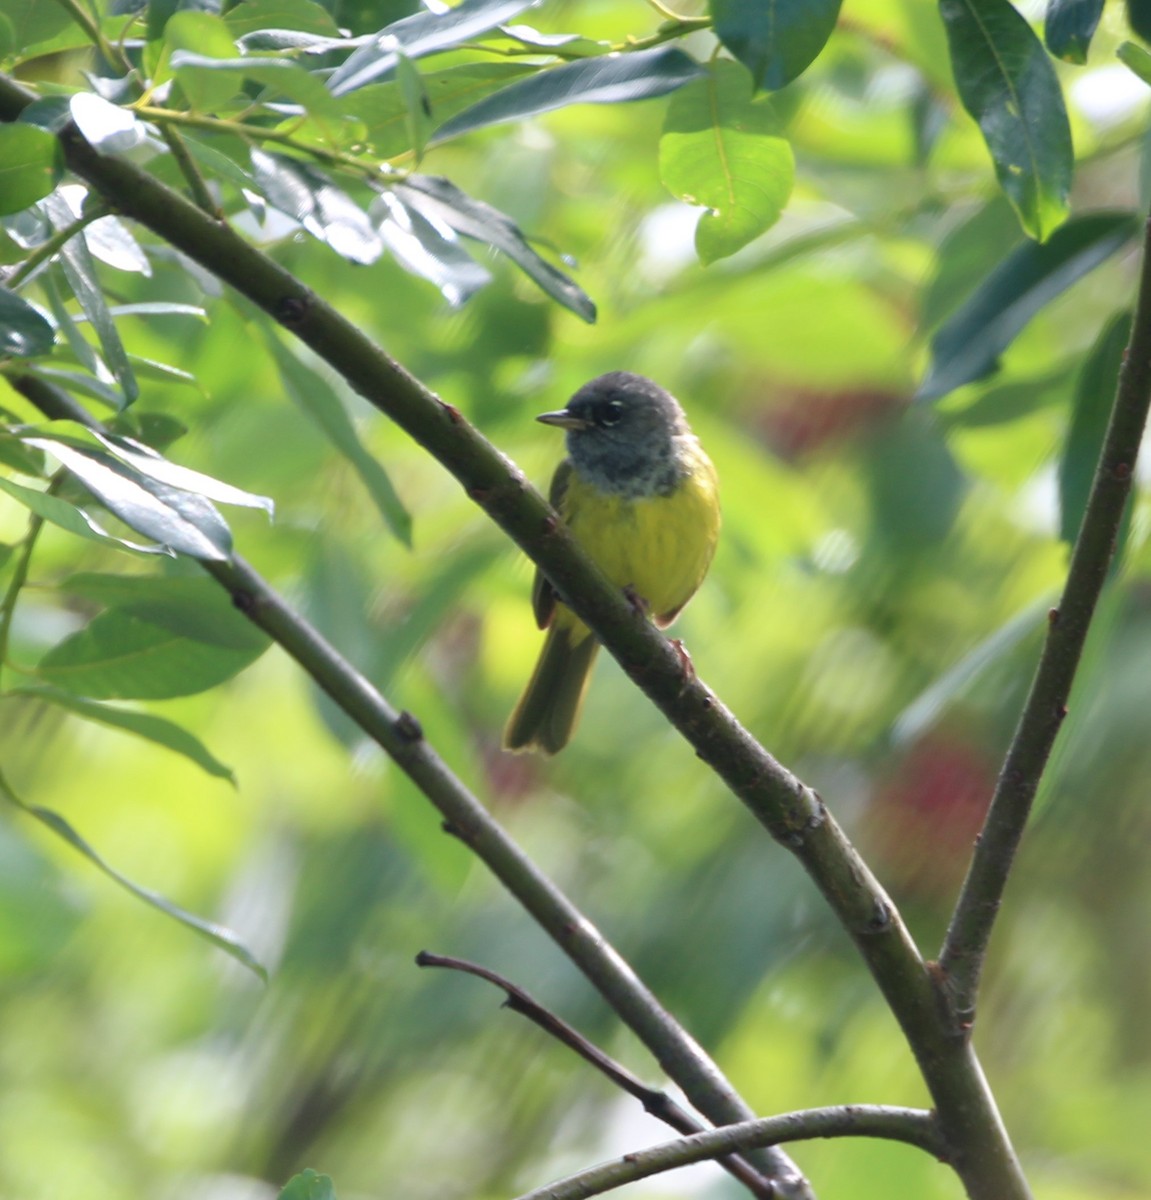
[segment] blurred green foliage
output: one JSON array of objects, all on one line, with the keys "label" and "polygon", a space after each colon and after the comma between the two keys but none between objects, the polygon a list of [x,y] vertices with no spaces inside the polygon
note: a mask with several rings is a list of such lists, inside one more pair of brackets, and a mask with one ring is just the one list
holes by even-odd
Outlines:
[{"label": "blurred green foliage", "polygon": [[[795,155],[796,191],[773,229],[704,269],[692,245],[699,213],[660,184],[659,138],[669,101],[567,109],[431,147],[423,163],[573,259],[563,267],[599,307],[594,327],[557,304],[500,255],[475,254],[494,279],[458,309],[387,256],[357,267],[319,241],[269,228],[270,249],[542,483],[562,450],[531,418],[606,369],[652,375],[681,398],[723,478],[724,535],[710,579],[676,626],[701,675],[773,753],[821,792],[890,888],[926,953],[934,953],[1026,687],[1081,504],[1117,327],[1134,296],[1136,259],[1129,242],[1042,301],[966,383],[931,403],[915,399],[935,336],[1012,253],[1031,253],[947,69],[943,29],[931,6],[900,0],[858,0],[814,65],[769,101]],[[306,1165],[331,1177],[340,1196],[494,1200],[666,1133],[476,981],[413,966],[421,947],[477,960],[514,979],[648,1079],[658,1072],[579,975],[452,838],[410,784],[274,648],[223,687],[134,707],[182,725],[235,774],[235,785],[159,745],[80,719],[26,689],[0,696],[0,761],[22,798],[61,814],[124,875],[232,928],[272,972],[267,987],[216,950],[139,905],[13,808],[0,831],[0,1197],[196,1200],[269,1197]],[[165,429],[172,460],[276,501],[276,517],[230,512],[235,545],[399,707],[415,712],[432,742],[711,1052],[758,1112],[837,1102],[925,1103],[926,1095],[891,1017],[810,885],[604,656],[576,742],[554,762],[501,755],[498,732],[538,652],[528,601],[530,570],[438,465],[307,356],[269,341],[263,320],[135,231],[153,252],[153,273],[97,268],[110,304],[151,304],[114,322],[140,390],[134,430]],[[1151,656],[1149,508],[1140,494],[997,935],[976,1041],[1039,1196],[1141,1198],[1151,1189],[1151,1072],[1146,698]],[[1113,63],[1122,14],[1107,9],[1084,68],[1058,65],[1078,155],[1072,215],[1142,212],[1147,90]],[[24,670],[89,623],[101,602],[74,584],[80,573],[186,574],[47,525],[40,536],[12,626],[9,660]],[[959,1196],[951,1173],[905,1146],[847,1141],[802,1146],[796,1156],[821,1197]],[[81,88],[90,60],[52,5],[21,4],[11,24],[46,41],[21,74]],[[617,41],[656,25],[644,5],[568,0],[530,14],[540,30]],[[701,1168],[633,1189],[636,1195],[734,1195],[718,1169]],[[0,584],[11,579],[30,514],[10,495],[0,497]],[[405,14],[398,5],[335,5],[335,22],[359,35]],[[95,343],[81,322],[70,352],[58,345],[54,365],[79,370]],[[1,381],[0,404],[15,422],[43,419]],[[0,438],[0,462],[18,484],[36,469]],[[238,153],[220,133],[202,135],[205,163]],[[21,258],[11,223],[0,244],[6,263]],[[81,308],[57,302],[61,340]],[[685,44],[703,61],[714,43],[699,33]]]}]

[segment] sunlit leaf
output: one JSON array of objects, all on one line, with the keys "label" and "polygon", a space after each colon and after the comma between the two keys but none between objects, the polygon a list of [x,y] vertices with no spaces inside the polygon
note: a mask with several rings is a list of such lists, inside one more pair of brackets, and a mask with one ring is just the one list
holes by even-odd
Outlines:
[{"label": "sunlit leaf", "polygon": [[716,62],[706,77],[679,91],[670,103],[660,143],[660,173],[666,187],[684,202],[707,207],[696,228],[696,248],[702,262],[706,264],[736,252],[771,226],[779,218],[794,183],[794,157],[769,100],[752,100],[750,80],[743,68],[732,62]]},{"label": "sunlit leaf", "polygon": [[278,1200],[336,1200],[336,1192],[331,1178],[326,1175],[321,1175],[310,1169],[307,1169],[292,1177],[281,1191]]},{"label": "sunlit leaf", "polygon": [[1045,244],[1026,242],[1013,252],[935,335],[931,344],[932,357],[929,372],[918,392],[919,399],[936,399],[963,385],[983,377],[995,369],[1000,355],[1039,310],[1127,243],[1138,231],[1139,219],[1128,213],[1095,213],[1065,223]]},{"label": "sunlit leaf", "polygon": [[61,176],[63,168],[62,154],[58,138],[35,125],[16,122],[0,125],[0,214],[12,214],[27,208],[52,191]]},{"label": "sunlit leaf", "polygon": [[394,189],[405,205],[423,215],[434,224],[442,224],[462,235],[491,245],[505,253],[548,294],[589,322],[594,322],[596,313],[594,303],[574,282],[542,258],[530,245],[522,232],[509,217],[491,206],[467,195],[448,180],[441,177],[414,175]]},{"label": "sunlit leaf", "polygon": [[524,119],[570,105],[584,103],[609,104],[632,102],[665,95],[698,78],[705,68],[677,47],[662,47],[649,50],[584,59],[544,70],[489,96],[439,126],[431,140],[436,143],[494,124]]},{"label": "sunlit leaf", "polygon": [[110,103],[91,92],[81,92],[71,98],[70,109],[72,119],[82,134],[96,149],[109,154],[124,154],[134,149],[146,139],[146,129],[131,111]]},{"label": "sunlit leaf", "polygon": [[236,782],[232,770],[213,756],[201,740],[184,727],[157,715],[113,706],[95,701],[45,685],[19,685],[5,694],[26,696],[55,706],[90,721],[131,734],[172,751],[190,760],[211,776]]},{"label": "sunlit leaf", "polygon": [[229,73],[235,77],[235,82],[229,86],[227,98],[241,90],[243,80],[253,80],[270,89],[274,98],[286,98],[302,105],[308,112],[323,116],[335,116],[339,110],[338,104],[319,77],[290,59],[252,56],[221,58],[178,49],[171,56],[171,66],[184,89],[195,94],[206,90],[204,78],[213,74]]},{"label": "sunlit leaf", "polygon": [[237,37],[251,33],[288,30],[336,38],[340,31],[328,10],[314,0],[244,0],[227,11],[224,18],[232,34]]},{"label": "sunlit leaf", "polygon": [[1008,0],[940,0],[940,10],[945,24],[957,89],[965,108],[980,125],[1001,185],[1029,235],[1043,242],[1066,218],[1073,163],[1070,129],[1059,82],[1044,48],[1029,25]]},{"label": "sunlit leaf", "polygon": [[527,9],[535,6],[541,0],[463,0],[460,4],[443,12],[420,12],[404,18],[382,29],[373,41],[355,51],[329,78],[328,86],[334,95],[342,96],[369,83],[382,81],[395,70],[400,49],[410,60],[463,43],[491,30]]},{"label": "sunlit leaf", "polygon": [[713,20],[716,35],[733,56],[749,70],[756,87],[775,91],[797,78],[820,53],[835,28],[842,0],[709,0],[709,10]]},{"label": "sunlit leaf", "polygon": [[[237,51],[231,31],[221,17],[206,11],[179,11],[166,21],[163,35],[166,50],[170,52],[168,68],[175,74],[193,109],[202,112],[217,111],[231,101],[241,90],[242,78],[227,70],[208,70],[199,65],[204,59],[228,61],[237,59]],[[181,51],[197,57],[182,70],[176,70],[172,62]]]}]

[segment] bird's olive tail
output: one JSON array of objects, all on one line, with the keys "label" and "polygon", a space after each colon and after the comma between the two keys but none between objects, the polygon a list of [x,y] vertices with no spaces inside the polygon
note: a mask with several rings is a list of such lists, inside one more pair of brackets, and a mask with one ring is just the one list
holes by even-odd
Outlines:
[{"label": "bird's olive tail", "polygon": [[599,643],[583,629],[573,629],[553,624],[548,632],[540,658],[524,693],[509,720],[504,732],[503,745],[509,751],[537,750],[552,755],[567,745],[576,724]]}]

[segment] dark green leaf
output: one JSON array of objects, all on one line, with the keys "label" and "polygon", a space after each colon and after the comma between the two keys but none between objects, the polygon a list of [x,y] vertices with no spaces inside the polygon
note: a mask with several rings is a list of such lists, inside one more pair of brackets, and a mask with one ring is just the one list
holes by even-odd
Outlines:
[{"label": "dark green leaf", "polygon": [[8,694],[25,696],[43,701],[90,721],[123,731],[166,748],[190,760],[212,776],[235,782],[233,771],[215,758],[198,738],[181,726],[157,715],[121,708],[91,700],[45,685],[22,685],[9,690]]},{"label": "dark green leaf", "polygon": [[729,61],[716,61],[706,77],[681,90],[670,103],[660,143],[660,172],[665,186],[682,201],[707,208],[696,227],[695,242],[700,259],[705,265],[736,252],[771,226],[779,218],[794,183],[794,159],[790,145],[780,134],[780,123],[767,99],[753,101],[750,80],[742,67]]},{"label": "dark green leaf", "polygon": [[72,119],[82,134],[92,145],[103,153],[122,154],[129,152],[146,140],[145,128],[130,111],[110,103],[92,92],[81,92],[71,98],[70,111]]},{"label": "dark green leaf", "polygon": [[1000,355],[1034,315],[1049,302],[1123,246],[1139,231],[1139,219],[1129,213],[1098,213],[1074,219],[1060,228],[1046,244],[1024,243],[1001,264],[932,339],[930,370],[917,395],[919,399],[936,399],[995,370]]},{"label": "dark green leaf", "polygon": [[372,212],[377,230],[395,259],[408,271],[435,284],[451,306],[458,306],[491,280],[491,274],[472,258],[450,231],[434,225],[419,212],[406,206],[394,192],[383,192],[374,204]]},{"label": "dark green leaf", "polygon": [[[108,365],[123,390],[125,403],[130,404],[138,397],[139,389],[121,340],[110,313],[96,273],[95,265],[82,231],[65,243],[60,252],[60,260],[66,277],[82,309],[95,329]],[[65,229],[75,220],[77,215],[64,197],[54,194],[42,202],[56,228]]]},{"label": "dark green leaf", "polygon": [[1076,385],[1069,425],[1059,467],[1060,537],[1072,544],[1077,537],[1094,477],[1115,396],[1119,372],[1130,337],[1132,321],[1131,312],[1123,312],[1114,316],[1097,339],[1080,372]]},{"label": "dark green leaf", "polygon": [[227,593],[211,580],[200,576],[81,573],[69,577],[58,585],[60,590],[110,609],[114,608],[190,640],[258,656],[268,645],[268,637],[238,612]]},{"label": "dark green leaf", "polygon": [[1117,57],[1139,78],[1145,83],[1151,85],[1151,54],[1143,46],[1127,41],[1120,44],[1117,50]]},{"label": "dark green leaf", "polygon": [[63,165],[60,144],[56,137],[35,125],[17,122],[0,126],[0,214],[12,214],[27,208],[52,192],[62,173]]},{"label": "dark green leaf", "polygon": [[30,358],[50,353],[54,340],[54,331],[51,325],[38,311],[17,295],[0,286],[0,356],[16,358]]},{"label": "dark green leaf", "polygon": [[404,119],[408,142],[418,162],[423,156],[432,124],[432,112],[429,100],[418,71],[409,57],[401,53],[398,58],[396,70],[397,80],[404,105]]},{"label": "dark green leaf", "polygon": [[467,195],[444,177],[414,175],[394,190],[406,206],[422,214],[432,222],[444,224],[462,235],[491,245],[505,253],[549,295],[587,321],[594,322],[596,314],[595,304],[574,282],[555,268],[534,251],[519,228],[504,213]]},{"label": "dark green leaf", "polygon": [[460,4],[443,12],[421,12],[402,19],[384,28],[367,44],[356,50],[329,78],[328,86],[335,96],[345,95],[369,83],[382,81],[396,69],[400,50],[411,60],[468,41],[495,28],[527,9],[535,6],[540,0],[463,0]]},{"label": "dark green leaf", "polygon": [[[40,283],[57,324],[57,330],[64,336],[67,352],[111,398],[111,406],[119,411],[123,406],[123,394],[111,387],[115,380],[96,350],[80,332],[76,320],[69,311],[57,283],[57,273],[47,272],[40,276]],[[67,356],[58,348],[52,361],[67,361]]]},{"label": "dark green leaf", "polygon": [[1104,0],[1048,0],[1044,30],[1046,47],[1052,55],[1070,62],[1081,64],[1086,62],[1088,50],[1102,13]]},{"label": "dark green leaf", "polygon": [[1147,0],[1128,0],[1126,5],[1128,22],[1133,32],[1145,41],[1151,41],[1151,2]]},{"label": "dark green leaf", "polygon": [[83,629],[61,641],[44,655],[36,669],[37,677],[50,684],[93,699],[167,699],[195,694],[217,686],[236,675],[262,654],[263,646],[242,649],[191,639],[114,607],[94,617]]},{"label": "dark green leaf", "polygon": [[233,932],[222,926],[191,914],[152,890],[135,883],[110,866],[77,832],[66,819],[57,813],[41,807],[26,804],[14,794],[0,775],[0,791],[16,806],[48,827],[114,881],[140,899],[206,939],[252,971],[263,980],[267,982],[267,971]]},{"label": "dark green leaf", "polygon": [[1060,85],[1047,53],[1027,22],[1007,0],[940,0],[957,88],[965,108],[978,123],[991,154],[1000,184],[1017,212],[1025,232],[1041,242],[1065,220],[1073,168],[1071,135]]},{"label": "dark green leaf", "polygon": [[321,1175],[310,1169],[304,1171],[292,1177],[279,1194],[278,1200],[336,1200],[336,1194],[332,1180],[327,1175]]},{"label": "dark green leaf", "polygon": [[431,140],[436,143],[494,124],[523,119],[573,104],[586,103],[624,103],[665,95],[698,78],[705,69],[680,49],[664,47],[642,51],[586,59],[543,70],[492,95],[447,121],[437,129]]},{"label": "dark green leaf", "polygon": [[27,48],[50,38],[70,24],[71,17],[67,9],[53,0],[5,0],[3,12],[11,26],[15,51],[19,55]]},{"label": "dark green leaf", "polygon": [[74,534],[115,547],[142,553],[170,553],[165,547],[140,545],[108,534],[101,526],[76,506],[58,497],[42,491],[21,486],[0,475],[0,490],[6,493],[43,519]]},{"label": "dark green leaf", "polygon": [[341,399],[325,377],[304,364],[270,333],[268,339],[284,388],[291,400],[317,423],[332,444],[349,462],[360,478],[388,528],[404,545],[411,546],[411,518],[380,463],[363,448]]},{"label": "dark green leaf", "polygon": [[716,35],[724,46],[750,71],[756,87],[776,90],[796,79],[820,53],[835,28],[842,0],[708,0]]},{"label": "dark green leaf", "polygon": [[55,438],[29,436],[24,442],[48,451],[66,467],[112,512],[132,529],[179,553],[206,560],[225,560],[231,552],[231,535],[226,524],[208,500],[141,474],[135,469],[104,452],[81,449]]}]

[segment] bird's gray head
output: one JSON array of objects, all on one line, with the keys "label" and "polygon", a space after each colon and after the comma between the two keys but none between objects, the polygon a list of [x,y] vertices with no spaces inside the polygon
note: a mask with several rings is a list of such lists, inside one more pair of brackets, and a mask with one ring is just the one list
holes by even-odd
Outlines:
[{"label": "bird's gray head", "polygon": [[682,409],[672,395],[644,376],[621,371],[605,374],[584,385],[572,397],[564,409],[540,415],[537,420],[566,429],[566,448],[574,466],[587,478],[605,490],[629,496],[660,494],[671,490],[683,475],[675,438],[690,433]]}]

